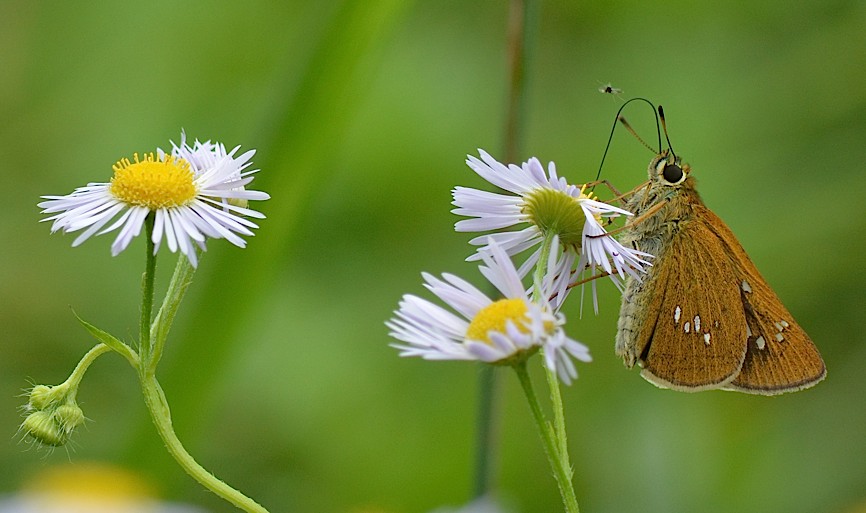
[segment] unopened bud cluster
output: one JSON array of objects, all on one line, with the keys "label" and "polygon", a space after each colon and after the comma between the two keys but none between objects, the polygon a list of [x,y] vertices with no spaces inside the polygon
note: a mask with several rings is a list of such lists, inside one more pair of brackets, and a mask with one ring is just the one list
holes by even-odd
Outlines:
[{"label": "unopened bud cluster", "polygon": [[43,444],[53,446],[61,446],[68,442],[70,436],[74,429],[84,423],[85,418],[83,412],[76,403],[74,398],[75,394],[66,383],[55,386],[37,385],[30,391],[28,404],[23,408],[28,414],[21,426],[21,431]]}]

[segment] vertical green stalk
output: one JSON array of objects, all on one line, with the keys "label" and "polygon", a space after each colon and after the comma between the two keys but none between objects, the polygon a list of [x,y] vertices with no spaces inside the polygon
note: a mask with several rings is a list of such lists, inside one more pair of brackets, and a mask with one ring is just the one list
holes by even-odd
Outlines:
[{"label": "vertical green stalk", "polygon": [[146,248],[146,266],[144,274],[142,278],[142,295],[139,346],[139,354],[142,365],[149,360],[151,352],[151,342],[150,331],[154,294],[154,287],[156,260],[156,256],[154,253],[154,243],[152,239],[152,235],[154,226],[154,218],[155,214],[151,212],[147,216],[145,220]]},{"label": "vertical green stalk", "polygon": [[[548,447],[545,439],[545,448],[554,468],[557,481],[566,507],[573,502],[575,508],[578,506],[571,481],[572,472],[567,444],[567,435],[565,423],[564,408],[561,395],[559,379],[555,371],[551,370],[545,366],[546,379],[548,384],[554,421],[552,426],[545,423],[545,431],[541,437],[550,436],[552,445]],[[543,290],[542,284],[551,254],[551,248],[555,234],[549,233],[543,237],[538,262],[533,276],[534,285],[532,297],[532,301],[537,302],[545,300],[541,295]],[[525,378],[521,375],[521,381],[528,395],[527,385],[531,386],[526,375],[526,383],[522,382]],[[562,479],[567,479],[568,487],[564,486]],[[556,470],[561,467],[562,471],[558,474]],[[533,391],[533,398],[530,402],[536,401]],[[539,409],[538,414],[542,414]]]},{"label": "vertical green stalk", "polygon": [[557,447],[561,456],[565,461],[569,460],[564,412],[564,406],[562,401],[558,377],[555,372],[545,367],[547,381],[550,393],[551,407],[554,419],[553,424],[554,433],[557,440]]},{"label": "vertical green stalk", "polygon": [[527,109],[527,79],[531,52],[534,48],[538,26],[537,22],[538,0],[511,0],[509,6],[509,13],[507,43],[508,69],[509,74],[504,139],[504,161],[510,163],[516,163],[520,157],[519,152],[522,138],[525,133],[525,113]]},{"label": "vertical green stalk", "polygon": [[[556,372],[545,367],[554,419],[553,427],[557,442],[557,449],[564,461],[569,461],[564,411],[560,388],[560,383]],[[551,256],[550,252],[554,234],[545,234],[542,243],[541,251],[534,275],[533,301],[537,302],[545,298],[541,298],[542,284],[549,260]]]},{"label": "vertical green stalk", "polygon": [[[153,304],[155,263],[154,246],[152,239],[154,221],[152,213],[146,218],[145,228],[147,243],[146,269],[143,278],[138,373],[145,403],[152,420],[169,453],[175,460],[192,478],[224,500],[249,513],[268,513],[266,509],[253,500],[214,476],[197,462],[185,449],[174,431],[169,406],[162,390],[156,378],[156,367],[162,352],[169,329],[182,298],[192,278],[194,270],[185,255],[178,255],[180,261],[177,265],[164,301],[155,321],[151,323]],[[109,350],[103,343],[90,351],[95,354],[97,350]]]},{"label": "vertical green stalk", "polygon": [[[192,280],[195,270],[188,258],[180,256],[171,279],[162,304],[150,328],[152,351],[148,364],[154,373],[161,357],[168,333],[181,302]],[[199,250],[195,249],[196,252],[200,254]]]},{"label": "vertical green stalk", "polygon": [[562,452],[560,442],[557,437],[556,429],[547,422],[542,411],[528,374],[525,360],[513,366],[516,372],[527,399],[544,446],[544,450],[547,455],[567,513],[579,513],[579,508],[571,479],[572,472],[567,453]]},{"label": "vertical green stalk", "polygon": [[484,364],[479,367],[478,387],[478,401],[477,424],[475,466],[473,489],[473,497],[478,498],[486,495],[491,485],[494,466],[494,457],[493,448],[496,437],[494,432],[496,424],[495,405],[497,394],[496,366]]},{"label": "vertical green stalk", "polygon": [[538,261],[533,276],[533,285],[532,302],[540,302],[549,298],[541,297],[543,289],[543,281],[548,265],[549,260],[551,256],[551,248],[556,233],[545,233],[543,238]]}]

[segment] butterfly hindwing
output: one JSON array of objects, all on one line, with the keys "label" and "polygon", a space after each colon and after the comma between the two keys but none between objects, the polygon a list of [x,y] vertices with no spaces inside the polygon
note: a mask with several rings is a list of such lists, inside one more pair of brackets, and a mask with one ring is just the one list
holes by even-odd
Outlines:
[{"label": "butterfly hindwing", "polygon": [[748,350],[741,372],[726,388],[754,394],[771,395],[808,388],[824,378],[826,370],[817,348],[760,274],[728,227],[706,207],[701,206],[696,209],[697,218],[702,220],[713,233],[715,239],[721,241],[730,260],[734,263],[740,289],[740,302],[747,325]]}]

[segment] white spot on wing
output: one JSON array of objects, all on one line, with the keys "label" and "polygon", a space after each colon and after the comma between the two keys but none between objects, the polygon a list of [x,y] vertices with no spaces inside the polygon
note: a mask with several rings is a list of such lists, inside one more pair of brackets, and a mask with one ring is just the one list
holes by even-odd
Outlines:
[{"label": "white spot on wing", "polygon": [[789,327],[789,323],[784,320],[781,320],[780,323],[784,328],[788,328]]},{"label": "white spot on wing", "polygon": [[706,332],[703,337],[706,345],[709,345],[710,343],[711,336],[709,332]]},{"label": "white spot on wing", "polygon": [[684,331],[685,333],[689,333],[690,331],[690,323],[688,322],[687,321],[684,325]]},{"label": "white spot on wing", "polygon": [[747,323],[747,337],[751,337],[752,336],[752,332],[749,325]]},{"label": "white spot on wing", "polygon": [[747,293],[751,293],[752,291],[751,287],[750,286],[746,280],[743,280],[741,284],[741,287],[743,291]]},{"label": "white spot on wing", "polygon": [[781,323],[777,322],[774,322],[775,326],[780,333],[784,328]]},{"label": "white spot on wing", "polygon": [[784,336],[781,333],[777,333],[776,335],[775,333],[775,337],[778,342],[782,342],[784,340]]},{"label": "white spot on wing", "polygon": [[694,326],[695,332],[698,332],[700,329],[700,325],[701,323],[700,318],[697,314],[694,318]]},{"label": "white spot on wing", "polygon": [[759,336],[756,340],[755,342],[759,350],[760,349],[764,349],[764,348],[766,344],[764,338],[761,336]]},{"label": "white spot on wing", "polygon": [[675,324],[678,323],[679,320],[681,315],[681,310],[680,306],[677,306],[674,313],[674,318]]}]

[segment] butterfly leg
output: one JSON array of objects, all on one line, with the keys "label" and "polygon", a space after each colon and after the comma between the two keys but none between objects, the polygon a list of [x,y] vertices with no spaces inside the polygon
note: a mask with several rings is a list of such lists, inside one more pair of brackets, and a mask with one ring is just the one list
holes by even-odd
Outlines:
[{"label": "butterfly leg", "polygon": [[612,272],[608,273],[609,272],[603,272],[575,282],[568,285],[567,288],[572,288],[576,286],[584,284],[595,280],[601,278],[612,275],[618,274],[618,271],[616,269],[612,269]]},{"label": "butterfly leg", "polygon": [[655,204],[640,215],[630,220],[627,224],[623,226],[603,234],[595,235],[589,235],[588,238],[597,238],[609,236],[617,234],[634,225],[644,221],[649,218],[667,205],[668,201],[667,198],[665,201],[661,201]]},{"label": "butterfly leg", "polygon": [[609,204],[615,202],[623,203],[625,199],[632,196],[649,184],[649,181],[644,182],[631,190],[624,193],[622,193],[607,180],[603,179],[604,180],[597,180],[585,183],[583,187],[594,187],[598,185],[605,185],[615,196],[609,200],[604,201]]}]

